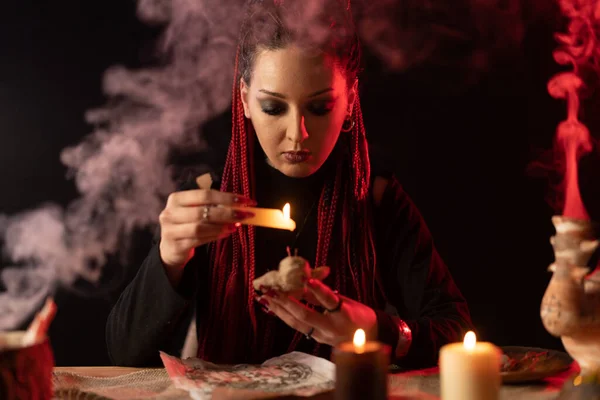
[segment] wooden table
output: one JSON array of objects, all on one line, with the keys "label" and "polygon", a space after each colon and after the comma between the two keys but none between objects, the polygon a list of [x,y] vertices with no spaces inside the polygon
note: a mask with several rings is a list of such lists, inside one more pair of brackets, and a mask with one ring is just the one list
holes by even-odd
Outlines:
[{"label": "wooden table", "polygon": [[[439,399],[439,377],[437,368],[393,374],[390,375],[391,385],[399,389],[391,393],[390,400],[408,400]],[[556,398],[565,380],[577,370],[575,365],[569,370],[537,383],[521,385],[503,385],[500,400],[524,400],[535,399],[548,400]],[[56,367],[55,374],[64,376],[72,374],[78,377],[88,378],[92,380],[97,378],[97,381],[110,381],[133,373],[166,374],[162,368],[151,369],[120,367]],[[257,397],[248,397],[248,393],[234,393],[230,391],[215,392],[214,399],[257,399]],[[170,396],[163,397],[170,399],[178,398],[189,399],[185,392],[178,392],[174,388],[168,390]],[[331,392],[309,398],[313,400],[325,400],[333,398]],[[285,399],[293,399],[294,397],[286,396]]]},{"label": "wooden table", "polygon": [[135,372],[146,370],[145,368],[117,367],[107,366],[103,366],[99,367],[55,367],[54,370],[56,372],[71,373],[84,376],[93,377],[99,377],[108,378],[120,376],[130,373]]}]

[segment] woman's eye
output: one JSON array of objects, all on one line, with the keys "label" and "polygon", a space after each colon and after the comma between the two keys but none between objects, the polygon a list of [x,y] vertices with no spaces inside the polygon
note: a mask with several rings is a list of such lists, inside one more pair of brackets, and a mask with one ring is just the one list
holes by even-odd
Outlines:
[{"label": "woman's eye", "polygon": [[277,104],[263,104],[262,103],[261,108],[263,112],[269,115],[275,116],[283,114],[285,111],[285,106]]},{"label": "woman's eye", "polygon": [[309,107],[309,111],[315,115],[318,116],[323,116],[329,113],[333,109],[334,103],[330,101],[328,102],[323,102],[311,104]]}]

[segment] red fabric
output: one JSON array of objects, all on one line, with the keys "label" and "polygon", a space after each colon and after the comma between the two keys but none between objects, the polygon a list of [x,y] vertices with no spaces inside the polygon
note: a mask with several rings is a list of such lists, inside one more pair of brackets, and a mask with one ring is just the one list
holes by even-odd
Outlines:
[{"label": "red fabric", "polygon": [[37,399],[44,400],[52,398],[52,370],[54,366],[54,359],[52,351],[47,339],[45,342],[32,346],[14,350],[0,351],[0,399]]}]

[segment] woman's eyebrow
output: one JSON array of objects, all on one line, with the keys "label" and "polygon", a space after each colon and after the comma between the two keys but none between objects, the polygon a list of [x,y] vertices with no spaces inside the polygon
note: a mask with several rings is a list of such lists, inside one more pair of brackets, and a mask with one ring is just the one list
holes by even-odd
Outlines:
[{"label": "woman's eyebrow", "polygon": [[[260,89],[259,92],[283,99],[286,99],[286,96],[280,93],[274,92],[264,89]],[[323,89],[316,92],[308,96],[309,97],[315,97],[321,94],[328,92],[333,91],[333,88],[329,87],[324,89]]]}]

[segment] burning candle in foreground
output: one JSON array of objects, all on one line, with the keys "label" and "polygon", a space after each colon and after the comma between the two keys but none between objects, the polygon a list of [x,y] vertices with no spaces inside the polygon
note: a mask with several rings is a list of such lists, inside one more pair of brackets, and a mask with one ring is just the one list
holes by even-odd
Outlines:
[{"label": "burning candle in foreground", "polygon": [[240,223],[243,224],[278,229],[283,229],[293,231],[296,229],[296,224],[294,220],[290,218],[290,206],[288,202],[282,209],[273,209],[250,207],[232,207],[235,209],[250,212],[254,214],[254,216],[246,219]]},{"label": "burning candle in foreground", "polygon": [[390,352],[389,346],[375,341],[367,341],[364,329],[359,329],[355,332],[353,342],[343,342],[333,350],[333,359],[336,365],[335,400],[369,399],[376,400],[387,400],[387,376]]},{"label": "burning candle in foreground", "polygon": [[439,364],[440,368],[441,396],[442,400],[498,400],[501,382],[500,369],[502,351],[493,344],[486,342],[477,342],[475,332],[470,331],[465,335],[463,343],[454,343],[443,346],[440,350]]}]

